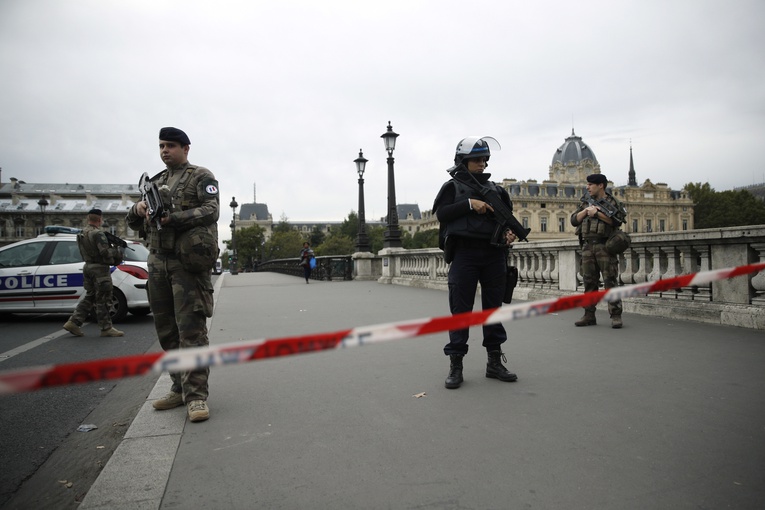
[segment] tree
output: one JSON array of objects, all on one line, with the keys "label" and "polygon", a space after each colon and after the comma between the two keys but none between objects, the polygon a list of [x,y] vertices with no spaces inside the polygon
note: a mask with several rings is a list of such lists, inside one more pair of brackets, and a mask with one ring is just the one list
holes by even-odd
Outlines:
[{"label": "tree", "polygon": [[326,235],[321,230],[321,226],[315,225],[312,230],[310,234],[310,243],[312,247],[317,247],[323,243],[326,237]]},{"label": "tree", "polygon": [[694,220],[695,228],[718,228],[749,225],[757,225],[765,223],[765,203],[759,200],[746,190],[716,192],[708,183],[688,183],[684,187],[694,202]]},{"label": "tree", "polygon": [[265,243],[263,260],[269,260],[285,258],[298,258],[304,241],[301,234],[295,230],[290,229],[286,232],[274,232],[270,239]]},{"label": "tree", "polygon": [[263,255],[263,250],[265,242],[265,230],[261,227],[257,225],[252,226],[236,231],[235,236],[236,241],[237,255],[240,267],[245,268],[252,268],[254,262],[262,259]]},{"label": "tree", "polygon": [[326,238],[324,242],[316,249],[316,254],[321,256],[334,255],[349,255],[355,251],[354,241],[342,234],[332,234]]},{"label": "tree", "polygon": [[367,227],[367,232],[370,243],[372,253],[376,253],[383,249],[384,243],[384,234],[385,226],[380,225],[378,226]]},{"label": "tree", "polygon": [[358,234],[359,222],[358,216],[355,211],[351,210],[348,216],[344,220],[339,229],[339,233],[355,241]]},{"label": "tree", "polygon": [[281,233],[285,233],[293,230],[291,226],[288,221],[288,217],[283,213],[280,218],[280,220],[277,225],[272,228],[274,233],[280,232]]},{"label": "tree", "polygon": [[430,229],[428,230],[421,230],[415,233],[412,237],[412,249],[427,248],[437,248],[439,241],[439,229]]}]

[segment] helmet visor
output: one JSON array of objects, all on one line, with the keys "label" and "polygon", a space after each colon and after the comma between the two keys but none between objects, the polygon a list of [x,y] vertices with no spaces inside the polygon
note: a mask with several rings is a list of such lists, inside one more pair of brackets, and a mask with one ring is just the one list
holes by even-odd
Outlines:
[{"label": "helmet visor", "polygon": [[[488,155],[490,150],[501,150],[501,147],[499,143],[495,138],[488,136],[481,137],[477,136],[471,136],[465,138],[459,142],[456,152],[456,155],[462,155],[463,157],[469,155],[474,149],[484,147],[486,148],[486,155]],[[476,151],[476,156],[478,156],[479,151]]]}]

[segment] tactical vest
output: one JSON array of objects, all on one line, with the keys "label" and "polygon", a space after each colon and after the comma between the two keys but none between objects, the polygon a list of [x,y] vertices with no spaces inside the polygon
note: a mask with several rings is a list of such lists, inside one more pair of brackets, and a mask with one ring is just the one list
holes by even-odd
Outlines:
[{"label": "tactical vest", "polygon": [[[576,234],[581,236],[584,239],[608,239],[614,231],[618,228],[611,225],[597,217],[592,217],[586,216],[576,230]],[[610,193],[606,193],[605,200],[616,206],[620,211],[624,208]],[[589,205],[586,201],[580,206],[580,211]]]},{"label": "tactical vest", "polygon": [[[172,176],[177,179],[171,181],[170,172],[166,169],[151,179],[159,186],[163,201],[169,202],[165,204],[167,212],[171,213],[177,209],[184,210],[202,205],[198,200],[193,200],[184,192],[198,166],[188,165],[179,176]],[[163,252],[174,252],[178,235],[177,230],[171,226],[166,226],[157,231],[156,225],[152,224],[147,233],[147,244],[153,249]]]},{"label": "tactical vest", "polygon": [[[471,238],[485,239],[490,240],[496,228],[496,223],[489,214],[479,214],[472,211],[468,214],[460,217],[446,224],[445,233],[446,237],[454,235],[454,236]],[[484,200],[480,193],[464,183],[452,178],[455,188],[455,198],[454,203],[465,201],[471,198],[480,200]],[[497,187],[493,182],[488,182],[484,185]],[[502,190],[497,189],[498,193]]]},{"label": "tactical vest", "polygon": [[93,225],[89,225],[84,228],[82,232],[77,235],[77,241],[79,249],[84,261],[87,263],[112,264],[114,258],[102,256],[98,246],[97,234],[101,230]]}]

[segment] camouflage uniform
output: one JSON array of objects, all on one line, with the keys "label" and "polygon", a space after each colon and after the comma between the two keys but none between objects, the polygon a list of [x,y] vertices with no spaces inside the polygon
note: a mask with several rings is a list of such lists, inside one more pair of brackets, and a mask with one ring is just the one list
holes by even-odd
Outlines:
[{"label": "camouflage uniform", "polygon": [[109,310],[112,300],[113,287],[110,270],[110,266],[121,261],[121,255],[118,248],[111,246],[105,234],[99,227],[92,225],[87,225],[77,237],[78,246],[84,262],[83,275],[85,294],[81,299],[69,320],[80,326],[85,322],[95,306],[97,320],[102,331],[112,329],[112,323]]},{"label": "camouflage uniform", "polygon": [[[581,271],[585,292],[594,292],[598,290],[600,277],[602,273],[605,290],[618,286],[618,276],[619,272],[618,257],[607,252],[605,243],[612,232],[616,229],[625,221],[626,213],[622,204],[609,193],[605,193],[605,200],[615,206],[619,213],[612,219],[616,222],[613,226],[598,218],[585,217],[579,224],[576,219],[578,213],[591,205],[586,201],[582,201],[577,209],[571,216],[571,224],[576,227],[576,232],[579,237],[582,248],[581,265]],[[622,313],[622,301],[608,302],[608,310],[611,317],[620,317]],[[597,306],[584,307],[585,313],[594,315]]]},{"label": "camouflage uniform", "polygon": [[[204,227],[212,236],[217,259],[217,223],[219,216],[219,201],[218,184],[213,174],[206,168],[192,165],[187,162],[177,167],[164,170],[151,179],[163,190],[163,200],[171,199],[169,222],[158,230],[156,225],[137,215],[135,205],[128,214],[127,221],[130,227],[145,234],[150,252],[148,263],[149,274],[148,295],[160,344],[165,351],[209,345],[206,319],[212,316],[213,304],[211,274],[212,262],[205,271],[193,272],[187,270],[179,257],[179,244],[184,233],[195,227]],[[209,368],[170,374],[173,382],[172,391],[183,395],[185,403],[195,400],[207,400]]]}]

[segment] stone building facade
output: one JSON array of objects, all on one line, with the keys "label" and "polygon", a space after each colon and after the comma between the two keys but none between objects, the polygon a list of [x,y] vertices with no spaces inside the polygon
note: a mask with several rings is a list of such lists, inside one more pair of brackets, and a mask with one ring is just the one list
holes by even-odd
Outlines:
[{"label": "stone building facade", "polygon": [[87,224],[86,215],[91,208],[102,209],[104,220],[104,228],[123,239],[137,240],[137,234],[128,228],[124,220],[129,208],[141,198],[137,185],[115,184],[88,184],[66,183],[62,184],[40,183],[28,184],[12,177],[9,182],[0,182],[0,246],[37,236],[42,233],[45,225],[55,225],[82,228]]},{"label": "stone building facade", "polygon": [[[549,179],[540,182],[536,180],[520,181],[513,179],[503,179],[501,184],[509,193],[514,205],[514,214],[523,225],[532,229],[529,239],[533,240],[570,239],[575,233],[575,228],[570,223],[570,215],[578,206],[585,191],[587,174],[601,173],[601,168],[593,151],[572,129],[572,133],[554,153],[549,169]],[[607,190],[623,202],[627,211],[626,231],[639,233],[646,232],[664,232],[690,230],[694,229],[693,218],[694,203],[686,192],[673,190],[663,183],[654,184],[647,178],[641,186],[637,184],[632,151],[630,147],[630,165],[627,185],[614,187],[613,182],[609,181]],[[438,221],[430,210],[422,213],[422,228],[438,228]]]}]

